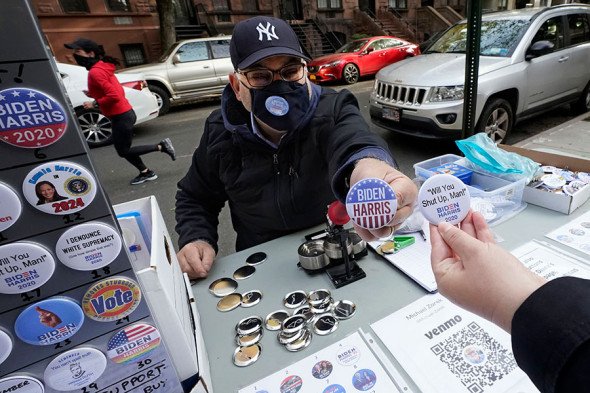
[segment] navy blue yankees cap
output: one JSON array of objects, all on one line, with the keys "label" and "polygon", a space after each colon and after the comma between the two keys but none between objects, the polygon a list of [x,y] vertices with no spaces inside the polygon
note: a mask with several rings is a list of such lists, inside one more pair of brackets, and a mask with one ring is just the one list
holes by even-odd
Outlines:
[{"label": "navy blue yankees cap", "polygon": [[298,57],[307,60],[311,60],[303,52],[296,34],[286,21],[281,19],[265,16],[258,16],[238,22],[234,28],[230,44],[230,54],[232,63],[235,69],[244,69],[270,56],[285,55]]}]

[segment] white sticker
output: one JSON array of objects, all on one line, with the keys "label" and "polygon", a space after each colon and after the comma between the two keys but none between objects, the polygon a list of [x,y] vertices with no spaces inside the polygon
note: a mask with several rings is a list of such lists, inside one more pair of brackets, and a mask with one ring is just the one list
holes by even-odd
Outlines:
[{"label": "white sticker", "polygon": [[4,246],[0,246],[0,293],[7,294],[14,294],[23,293],[38,288],[48,281],[54,273],[55,267],[55,262],[53,257],[48,250],[38,244],[26,242],[16,242]]},{"label": "white sticker", "polygon": [[103,373],[106,367],[107,361],[105,355],[100,351],[95,348],[79,348],[64,352],[52,360],[46,368],[44,374],[44,380],[47,385],[55,390],[64,391],[70,391],[80,389],[96,381]]},{"label": "white sticker", "polygon": [[21,393],[44,393],[44,387],[42,383],[38,380],[34,378],[27,376],[12,376],[0,380],[0,392]]},{"label": "white sticker", "polygon": [[92,202],[96,194],[97,184],[91,173],[84,167],[75,163],[63,161],[58,161],[41,165],[32,170],[26,177],[23,183],[23,193],[28,202],[37,209],[49,214],[62,215],[74,213],[82,210]]},{"label": "white sticker", "polygon": [[22,211],[22,207],[21,202],[17,194],[9,187],[4,184],[0,183],[0,232],[7,229],[16,223]]},{"label": "white sticker", "polygon": [[58,240],[56,246],[56,254],[59,260],[65,265],[75,270],[90,271],[103,267],[111,263],[119,255],[122,243],[118,232],[113,228],[105,224],[97,222],[89,222],[72,227],[63,233]]},{"label": "white sticker", "polygon": [[348,346],[343,348],[339,348],[337,354],[337,359],[340,364],[344,366],[348,366],[353,365],[359,361],[361,354],[360,350],[354,346]]},{"label": "white sticker", "polygon": [[[12,339],[11,338],[6,332],[0,329],[0,364],[2,364],[8,357],[12,351],[13,345]],[[0,392],[4,392],[4,390],[0,388]]]},{"label": "white sticker", "polygon": [[429,177],[422,185],[418,194],[418,205],[424,217],[432,224],[437,225],[442,222],[447,222],[453,225],[460,223],[468,214],[470,207],[470,195],[466,185],[458,178],[452,175],[446,174],[439,174]]}]

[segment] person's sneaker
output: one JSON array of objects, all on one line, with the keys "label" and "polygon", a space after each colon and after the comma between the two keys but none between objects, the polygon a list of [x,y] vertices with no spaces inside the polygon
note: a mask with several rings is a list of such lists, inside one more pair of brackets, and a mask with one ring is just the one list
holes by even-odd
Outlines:
[{"label": "person's sneaker", "polygon": [[165,138],[159,143],[161,147],[161,152],[169,155],[174,162],[176,160],[176,156],[175,149],[172,144],[171,140],[169,138]]},{"label": "person's sneaker", "polygon": [[136,185],[141,184],[147,181],[152,181],[157,179],[159,177],[151,170],[146,171],[148,172],[142,173],[141,173],[133,179],[130,183],[132,185]]}]

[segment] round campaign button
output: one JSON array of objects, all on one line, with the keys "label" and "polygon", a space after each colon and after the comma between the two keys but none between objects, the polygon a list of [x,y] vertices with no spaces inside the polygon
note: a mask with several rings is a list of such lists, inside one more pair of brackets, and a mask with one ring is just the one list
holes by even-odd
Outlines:
[{"label": "round campaign button", "polygon": [[68,391],[77,390],[89,385],[95,381],[102,375],[106,368],[107,363],[105,355],[100,351],[96,349],[87,347],[81,347],[64,352],[50,362],[46,368],[44,374],[44,380],[47,385],[53,389],[61,391]]},{"label": "round campaign button", "polygon": [[267,254],[263,252],[256,252],[247,257],[246,262],[247,265],[254,266],[260,264],[266,261],[267,257]]},{"label": "round campaign button", "polygon": [[58,240],[56,246],[56,254],[59,260],[65,265],[76,270],[88,271],[97,269],[105,266],[111,263],[120,253],[122,242],[118,232],[112,227],[102,223],[96,222],[90,222],[75,226],[65,231]]},{"label": "round campaign button", "polygon": [[307,295],[304,291],[300,290],[299,290],[288,293],[284,296],[283,300],[283,304],[288,308],[296,308],[302,305],[307,302]]},{"label": "round campaign button", "polygon": [[0,364],[2,364],[8,357],[12,351],[13,345],[12,339],[9,334],[4,331],[5,330],[0,329]]},{"label": "round campaign button", "polygon": [[367,229],[376,229],[381,228],[389,224],[393,219],[397,209],[397,201],[395,193],[391,186],[383,180],[375,178],[370,178],[359,181],[350,188],[346,198],[346,209],[352,221],[361,227]]},{"label": "round campaign button", "polygon": [[242,346],[237,347],[234,352],[233,359],[235,365],[241,367],[249,366],[250,365],[257,361],[260,356],[261,352],[261,347],[258,343],[253,345],[244,347]]},{"label": "round campaign button", "polygon": [[23,293],[40,287],[50,279],[54,272],[55,268],[55,262],[53,257],[48,250],[37,244],[29,242],[14,242],[0,247],[0,293],[7,294],[14,294]]},{"label": "round campaign button", "polygon": [[22,211],[22,207],[21,202],[18,196],[11,188],[0,182],[0,232],[4,231],[16,223]]},{"label": "round campaign button", "polygon": [[92,285],[85,293],[82,300],[82,307],[86,316],[96,321],[105,322],[109,322],[117,320],[131,314],[141,302],[141,292],[138,284],[133,280],[129,278],[121,276],[116,276],[98,282]]},{"label": "round campaign button", "polygon": [[161,341],[161,337],[159,332],[154,326],[143,323],[137,323],[128,326],[118,332],[109,340],[107,350],[107,355],[112,362],[121,364],[135,361],[145,356],[160,345]]},{"label": "round campaign button", "polygon": [[249,265],[244,265],[234,271],[233,276],[234,280],[242,280],[248,278],[254,274],[256,270],[257,269],[253,266]]},{"label": "round campaign button", "polygon": [[60,139],[64,134],[67,128],[67,118],[66,113],[62,107],[56,100],[42,92],[27,88],[11,88],[0,91],[0,140],[17,147],[26,148],[39,148],[51,145]]},{"label": "round campaign button", "polygon": [[225,296],[218,301],[217,305],[217,309],[222,312],[230,311],[236,308],[241,305],[242,299],[242,295],[238,293],[232,293]]},{"label": "round campaign button", "polygon": [[332,312],[334,316],[339,320],[343,320],[351,318],[355,314],[356,310],[356,305],[352,301],[346,300],[340,300],[334,304]]},{"label": "round campaign button", "polygon": [[435,226],[444,221],[454,225],[462,221],[468,213],[470,208],[470,196],[469,191],[464,183],[458,178],[452,175],[446,174],[439,174],[429,177],[422,185],[418,194],[418,205],[421,212],[426,219]]},{"label": "round campaign button", "polygon": [[221,278],[212,282],[209,286],[209,291],[214,295],[218,297],[223,297],[235,292],[239,284],[234,280],[230,278]]},{"label": "round campaign button", "polygon": [[266,316],[265,321],[265,327],[269,330],[273,331],[280,330],[282,323],[289,315],[287,311],[283,310],[277,310],[272,312]]},{"label": "round campaign button", "polygon": [[33,345],[50,345],[58,343],[65,340],[75,334],[82,327],[84,320],[84,315],[79,305],[72,299],[65,297],[53,297],[41,301],[29,306],[17,317],[14,328],[18,338],[27,343]]},{"label": "round campaign button", "polygon": [[37,166],[27,174],[23,182],[23,193],[27,201],[33,206],[39,210],[49,214],[62,215],[74,213],[82,210],[92,202],[96,194],[97,188],[96,180],[86,168],[76,163],[64,161],[56,161]]},{"label": "round campaign button", "polygon": [[251,307],[257,304],[261,301],[262,297],[262,292],[258,290],[252,290],[247,292],[242,295],[241,306],[246,308]]},{"label": "round campaign button", "polygon": [[15,376],[17,375],[1,379],[0,380],[0,392],[21,393],[44,393],[45,390],[43,384],[38,380],[34,378],[27,376]]}]

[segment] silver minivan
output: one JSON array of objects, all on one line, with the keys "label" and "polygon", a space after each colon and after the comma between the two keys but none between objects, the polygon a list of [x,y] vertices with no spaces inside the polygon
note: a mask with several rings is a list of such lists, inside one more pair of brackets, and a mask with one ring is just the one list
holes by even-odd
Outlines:
[{"label": "silver minivan", "polygon": [[204,38],[190,39],[177,42],[160,58],[158,62],[124,69],[118,73],[143,73],[149,88],[156,97],[158,101],[160,115],[165,114],[169,109],[171,102],[180,103],[204,97],[220,95],[229,81],[228,75],[234,71],[230,58],[229,47],[231,36],[219,36]]},{"label": "silver minivan", "polygon": [[[516,122],[564,103],[571,103],[575,110],[582,112],[590,111],[590,5],[568,4],[544,8],[529,8],[483,14],[482,21],[478,90],[476,110],[476,131],[485,132],[496,142],[503,142]],[[466,40],[467,27],[465,19],[452,26],[421,55],[387,66],[378,72],[370,99],[370,115],[373,123],[397,133],[435,139],[456,139],[460,137],[462,127]]]}]

